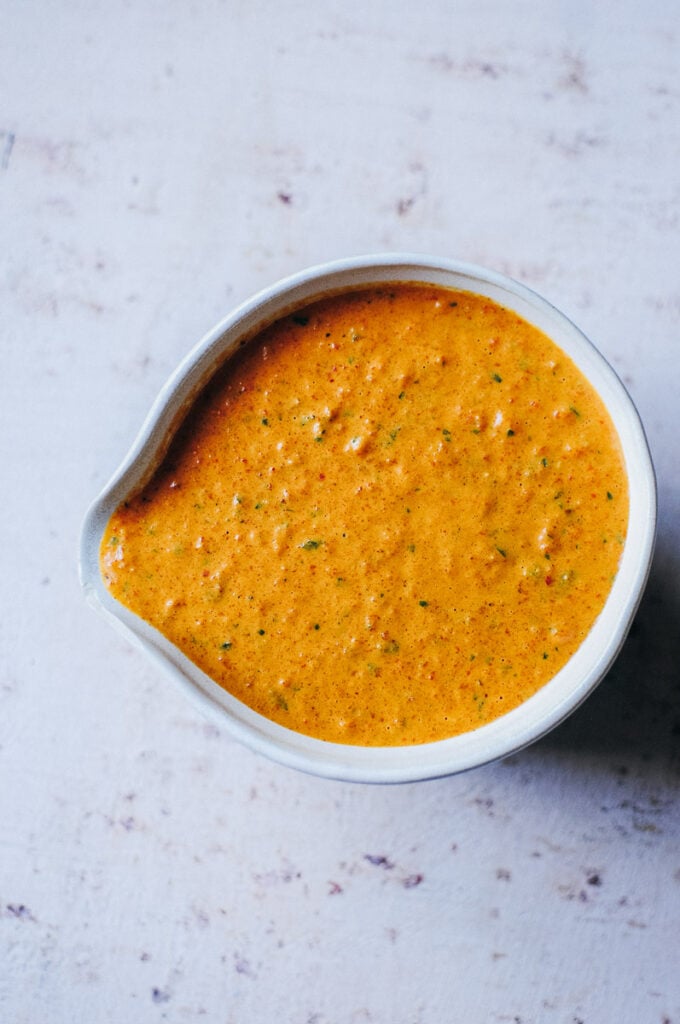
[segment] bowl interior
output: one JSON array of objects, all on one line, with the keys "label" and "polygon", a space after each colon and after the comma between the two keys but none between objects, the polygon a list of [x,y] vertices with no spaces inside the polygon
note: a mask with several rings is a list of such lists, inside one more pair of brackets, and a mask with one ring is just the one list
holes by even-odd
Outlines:
[{"label": "bowl interior", "polygon": [[[88,601],[130,640],[169,672],[207,712],[243,743],[281,763],[327,777],[365,782],[396,782],[429,778],[466,770],[510,754],[545,734],[575,709],[604,676],[623,643],[646,583],[652,556],[656,522],[656,490],[652,464],[642,425],[632,402],[616,374],[583,334],[563,315],[534,292],[503,276],[466,263],[399,254],[349,259],[311,269],[276,284],[241,305],[198,343],[163,387],[126,458],[87,513],[82,533],[80,567],[81,581]],[[116,507],[144,484],[158,465],[177,426],[209,378],[240,343],[283,314],[331,292],[387,282],[425,282],[474,292],[488,297],[519,314],[550,337],[570,357],[599,393],[619,434],[629,481],[630,506],[628,532],[617,577],[604,607],[586,639],[564,668],[532,697],[511,712],[471,732],[432,743],[415,746],[370,748],[329,743],[288,730],[250,710],[211,680],[154,629],[110,596],[99,570],[99,549],[105,526]]]}]

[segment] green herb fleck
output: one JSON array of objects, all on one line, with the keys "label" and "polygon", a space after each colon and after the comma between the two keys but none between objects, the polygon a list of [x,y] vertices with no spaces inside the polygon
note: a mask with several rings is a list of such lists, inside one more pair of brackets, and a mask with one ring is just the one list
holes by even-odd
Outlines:
[{"label": "green herb fleck", "polygon": [[548,464],[548,461],[546,457],[543,457],[541,460],[541,464],[545,467],[547,468]]},{"label": "green herb fleck", "polygon": [[315,623],[314,625],[314,629],[318,631],[320,629],[320,625],[319,623]]},{"label": "green herb fleck", "polygon": [[111,537],[109,541],[109,545],[114,546],[118,545],[119,541],[118,537],[114,535],[114,536]]},{"label": "green herb fleck", "polygon": [[401,400],[405,397],[406,393],[405,391],[401,391],[398,396],[398,399]]},{"label": "green herb fleck", "polygon": [[492,378],[495,382],[500,383],[502,382],[502,377],[497,373],[492,373]]},{"label": "green herb fleck", "polygon": [[515,434],[514,430],[510,429],[507,430],[507,435],[505,436],[511,437],[515,435]]},{"label": "green herb fleck", "polygon": [[606,494],[607,500],[613,500],[613,496],[611,492],[607,490]]},{"label": "green herb fleck", "polygon": [[580,411],[575,407],[573,406],[569,406],[570,410],[575,416],[580,417],[581,415]]},{"label": "green herb fleck", "polygon": [[429,604],[430,603],[426,600],[421,600],[420,599],[419,604],[421,607],[427,607]]},{"label": "green herb fleck", "polygon": [[299,546],[305,550],[315,550],[319,548],[322,542],[318,540],[308,539]]},{"label": "green herb fleck", "polygon": [[258,629],[258,635],[262,636],[265,635],[265,631],[263,628],[259,628],[261,629]]},{"label": "green herb fleck", "polygon": [[269,422],[267,418],[266,417],[261,419],[261,424],[264,426],[268,426],[269,424]]},{"label": "green herb fleck", "polygon": [[499,548],[501,547],[496,546],[496,549],[500,555],[504,558],[508,557],[507,556],[507,552],[503,549]]},{"label": "green herb fleck", "polygon": [[220,646],[222,650],[230,650],[232,646],[232,642],[230,641],[224,641]]}]

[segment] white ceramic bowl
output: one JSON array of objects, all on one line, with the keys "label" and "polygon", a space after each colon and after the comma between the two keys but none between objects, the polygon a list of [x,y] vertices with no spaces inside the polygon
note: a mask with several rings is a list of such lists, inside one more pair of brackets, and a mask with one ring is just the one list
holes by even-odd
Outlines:
[{"label": "white ceramic bowl", "polygon": [[[612,369],[581,332],[563,315],[529,289],[505,277],[473,265],[417,255],[380,255],[347,259],[306,270],[257,294],[221,322],[188,354],[161,391],[126,459],[87,513],[82,535],[80,576],[88,601],[175,678],[208,714],[248,746],[281,763],[325,777],[363,782],[398,782],[420,780],[464,771],[514,753],[551,730],[575,709],[602,679],[620,650],[640,600],[650,568],[656,525],[656,491],[653,467],[641,423],[632,401]],[[392,281],[420,281],[480,293],[511,309],[544,331],[568,354],[600,394],[620,435],[630,486],[630,518],[620,568],[608,600],[585,641],[563,669],[531,698],[499,719],[463,735],[423,745],[379,748],[333,744],[301,735],[260,716],[219,687],[161,635],[111,597],[103,582],[97,560],[104,527],[115,508],[147,479],[158,464],[177,425],[207,380],[241,340],[295,307],[306,304],[329,291]]]}]

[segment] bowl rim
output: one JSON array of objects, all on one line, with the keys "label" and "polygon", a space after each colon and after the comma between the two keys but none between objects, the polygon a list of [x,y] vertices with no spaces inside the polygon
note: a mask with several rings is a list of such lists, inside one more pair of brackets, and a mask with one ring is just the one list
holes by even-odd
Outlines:
[{"label": "bowl rim", "polygon": [[[161,388],[127,454],[85,514],[80,540],[79,577],[87,602],[129,640],[175,679],[203,712],[240,742],[276,762],[322,777],[355,782],[389,783],[418,781],[459,773],[507,757],[547,734],[576,709],[602,680],[624,643],[647,582],[655,544],[657,513],[656,479],[648,444],[638,411],[618,375],[593,344],[571,320],[535,291],[503,274],[469,262],[417,253],[376,253],[317,264],[278,281],[236,306],[191,348]],[[374,284],[419,281],[480,293],[519,313],[546,333],[576,364],[599,393],[619,434],[629,482],[629,527],[618,573],[605,605],[585,640],[564,667],[532,697],[501,717],[470,732],[425,744],[393,747],[367,747],[317,740],[270,721],[228,694],[147,623],[115,600],[105,587],[99,568],[99,547],[106,523],[120,502],[140,488],[159,463],[170,439],[200,391],[231,352],[273,320],[326,294]]]}]

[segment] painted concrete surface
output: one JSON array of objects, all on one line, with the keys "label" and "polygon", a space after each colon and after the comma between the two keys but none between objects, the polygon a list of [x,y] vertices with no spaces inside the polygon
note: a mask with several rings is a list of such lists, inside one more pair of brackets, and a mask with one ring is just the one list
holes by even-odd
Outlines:
[{"label": "painted concrete surface", "polygon": [[[0,633],[0,1020],[13,1024],[216,1021],[306,1024],[439,1024],[443,1021],[680,1024],[680,464],[677,439],[680,384],[680,19],[669,2],[602,4],[577,0],[390,3],[95,2],[11,3],[0,34],[0,202],[3,239],[0,321],[4,490]],[[530,749],[502,763],[436,782],[380,788],[323,781],[271,764],[235,743],[84,605],[77,578],[78,535],[85,510],[122,458],[163,381],[195,341],[240,300],[285,275],[327,258],[384,250],[420,251],[468,260],[508,273],[543,294],[580,324],[623,378],[644,419],[659,477],[659,541],[649,586],[630,638],[605,683],[567,723]]]}]

